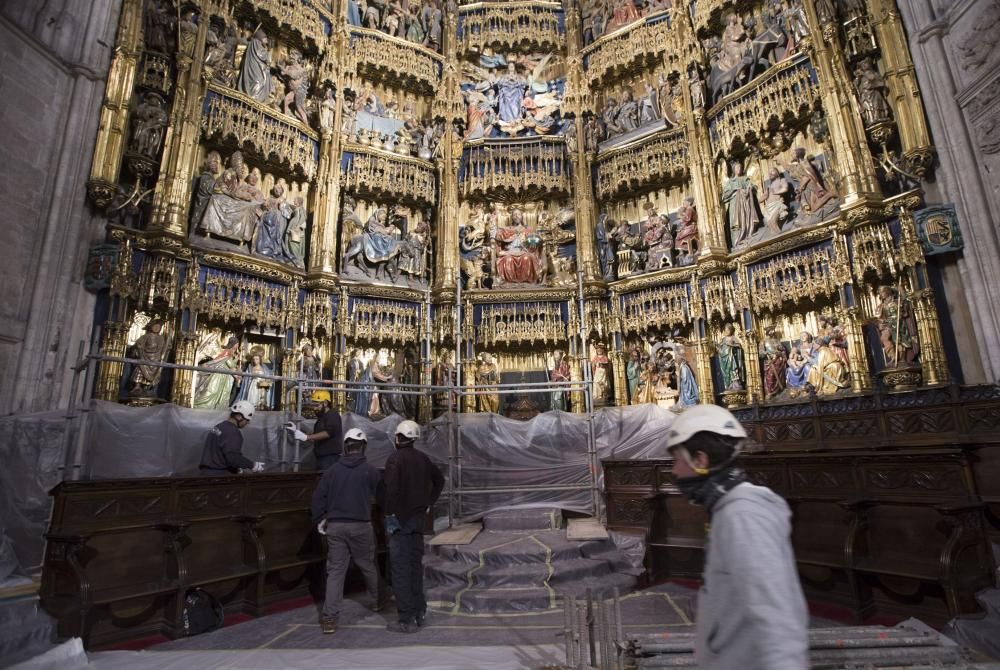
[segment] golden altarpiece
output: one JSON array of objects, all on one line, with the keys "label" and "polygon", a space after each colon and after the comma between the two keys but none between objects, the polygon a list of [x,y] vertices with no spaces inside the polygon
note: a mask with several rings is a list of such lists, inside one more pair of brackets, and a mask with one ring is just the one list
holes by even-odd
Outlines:
[{"label": "golden altarpiece", "polygon": [[[108,217],[108,242],[92,255],[91,278],[98,289],[101,354],[216,368],[216,374],[103,361],[97,381],[97,397],[138,404],[163,401],[198,407],[225,407],[237,394],[267,409],[288,406],[290,393],[265,375],[447,385],[580,380],[589,360],[595,405],[723,403],[733,407],[944,384],[948,374],[927,262],[923,180],[934,156],[904,33],[893,0],[708,0],[516,1],[455,4],[454,0],[124,0],[88,190],[91,203]],[[372,416],[393,411],[429,418],[440,406],[371,401],[370,394],[338,394],[339,407]],[[533,409],[584,411],[583,393],[546,395]],[[511,412],[491,396],[469,396],[462,410]]]}]

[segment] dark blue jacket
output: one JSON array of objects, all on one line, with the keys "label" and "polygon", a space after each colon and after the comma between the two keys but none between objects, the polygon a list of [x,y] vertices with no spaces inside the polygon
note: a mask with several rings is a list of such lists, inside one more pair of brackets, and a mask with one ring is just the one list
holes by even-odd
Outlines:
[{"label": "dark blue jacket", "polygon": [[338,462],[325,471],[313,494],[311,507],[313,524],[317,523],[324,519],[331,521],[342,521],[367,522],[371,520],[371,507],[374,498],[381,497],[382,479],[378,470],[367,462],[364,455],[352,453],[342,457]]}]

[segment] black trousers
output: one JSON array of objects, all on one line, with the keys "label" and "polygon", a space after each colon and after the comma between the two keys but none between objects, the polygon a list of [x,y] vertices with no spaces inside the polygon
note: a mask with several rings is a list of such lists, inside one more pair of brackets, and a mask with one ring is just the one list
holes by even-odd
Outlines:
[{"label": "black trousers", "polygon": [[389,541],[392,587],[400,622],[415,622],[417,615],[425,613],[427,606],[423,590],[423,574],[422,559],[424,551],[423,529],[426,521],[422,514],[416,514],[403,524],[399,533],[389,535]]}]

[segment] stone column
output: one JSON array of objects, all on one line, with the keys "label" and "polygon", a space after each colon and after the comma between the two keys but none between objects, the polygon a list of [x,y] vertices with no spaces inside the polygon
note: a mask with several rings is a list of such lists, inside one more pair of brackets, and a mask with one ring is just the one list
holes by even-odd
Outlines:
[{"label": "stone column", "polygon": [[603,280],[595,238],[595,212],[596,206],[591,177],[591,171],[586,149],[583,113],[585,100],[590,96],[582,75],[582,61],[579,54],[582,41],[579,12],[576,3],[566,3],[566,39],[569,90],[563,112],[573,115],[574,130],[565,147],[571,162],[578,266],[583,272],[585,283],[599,282]]},{"label": "stone column", "polygon": [[912,292],[909,296],[917,326],[923,384],[930,385],[946,384],[950,381],[940,333],[940,326],[933,291],[928,288]]},{"label": "stone column", "polygon": [[841,310],[839,314],[840,321],[844,330],[844,336],[848,349],[850,372],[851,390],[855,393],[862,393],[870,391],[872,387],[869,365],[865,351],[865,344],[863,334],[863,326],[859,314],[858,308],[852,307]]},{"label": "stone column", "polygon": [[751,329],[745,330],[743,341],[745,345],[744,354],[747,377],[746,381],[748,394],[747,403],[751,404],[756,400],[764,401],[763,379],[759,362],[760,341],[755,331]]},{"label": "stone column", "polygon": [[884,79],[889,90],[889,97],[893,109],[903,157],[907,160],[908,166],[915,174],[922,177],[930,166],[933,159],[934,150],[932,146],[914,66],[905,32],[897,10],[895,0],[873,0],[868,5],[884,65]]},{"label": "stone column", "polygon": [[114,51],[100,114],[100,121],[89,180],[87,184],[88,194],[92,202],[100,209],[105,208],[111,201],[116,191],[122,156],[126,139],[125,135],[137,70],[138,61],[141,55],[143,43],[142,24],[143,4],[141,0],[124,0],[119,20]]},{"label": "stone column", "polygon": [[[193,386],[196,372],[190,370],[176,369],[174,372],[170,397],[170,402],[182,407],[191,407],[193,402]],[[183,365],[196,365],[196,361],[198,338],[196,333],[190,332],[184,332],[178,334],[175,344],[174,353],[174,362]]]},{"label": "stone column", "polygon": [[173,105],[164,137],[164,144],[158,180],[154,191],[151,217],[148,230],[183,239],[187,233],[187,215],[191,193],[191,186],[197,159],[203,100],[207,84],[202,77],[206,36],[209,23],[207,12],[203,11],[193,43],[180,40],[176,61],[177,71]]},{"label": "stone column", "polygon": [[[849,206],[860,200],[881,197],[881,190],[874,172],[874,163],[846,67],[838,49],[833,48],[815,29],[806,42],[806,49],[818,76],[822,103],[826,113],[837,170],[841,179],[840,189],[844,204]],[[820,25],[813,2],[803,2],[803,8],[807,15],[809,25],[813,27]]]},{"label": "stone column", "polygon": [[615,405],[621,407],[629,405],[626,370],[627,362],[625,352],[615,349],[610,352],[612,361],[613,378],[615,401]]},{"label": "stone column", "polygon": [[[98,399],[114,402],[118,402],[120,385],[123,372],[124,364],[116,361],[101,361],[99,367],[94,395]],[[106,322],[103,327],[101,347],[101,354],[112,357],[124,357],[130,324],[126,322]]]}]

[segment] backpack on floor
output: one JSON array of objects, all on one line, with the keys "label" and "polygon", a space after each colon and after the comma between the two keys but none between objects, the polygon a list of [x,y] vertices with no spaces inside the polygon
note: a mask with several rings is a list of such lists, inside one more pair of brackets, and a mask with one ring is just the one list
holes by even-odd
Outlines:
[{"label": "backpack on floor", "polygon": [[224,611],[221,604],[211,593],[199,588],[195,588],[188,591],[185,598],[182,624],[184,636],[191,636],[221,628],[224,618]]}]

